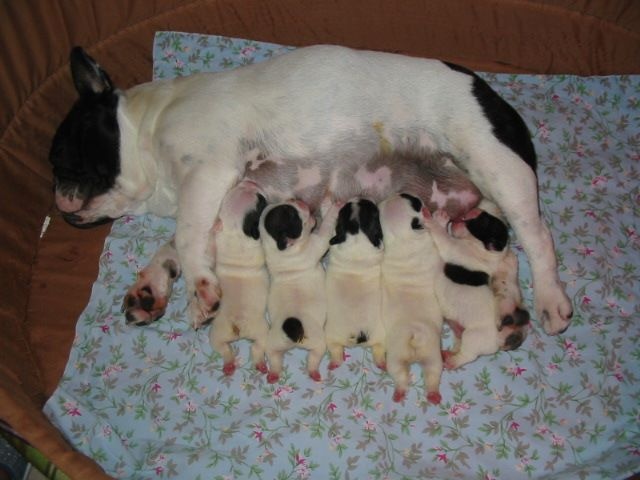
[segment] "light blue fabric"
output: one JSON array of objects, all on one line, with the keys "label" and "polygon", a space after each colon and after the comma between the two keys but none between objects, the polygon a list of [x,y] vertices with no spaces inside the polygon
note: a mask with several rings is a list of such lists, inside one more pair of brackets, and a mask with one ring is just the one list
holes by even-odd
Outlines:
[{"label": "light blue fabric", "polygon": [[[100,258],[100,271],[87,307],[77,323],[77,336],[61,383],[43,410],[70,442],[118,478],[242,479],[489,478],[622,478],[640,469],[640,391],[639,240],[638,231],[640,144],[640,76],[593,77],[484,74],[484,78],[523,115],[533,135],[538,155],[541,205],[555,238],[562,278],[575,305],[574,323],[564,336],[548,337],[537,324],[520,350],[481,358],[460,370],[443,374],[441,406],[427,404],[418,368],[412,370],[416,380],[404,404],[392,403],[392,379],[375,368],[369,352],[353,348],[344,366],[329,374],[326,356],[321,366],[324,382],[314,383],[304,370],[305,352],[297,349],[285,355],[286,370],[280,383],[272,386],[250,366],[248,342],[237,343],[241,365],[231,378],[222,375],[222,359],[211,351],[207,329],[193,331],[185,320],[185,283],[177,281],[166,316],[145,328],[126,327],[120,307],[124,293],[156,248],[172,236],[174,221],[149,215],[116,220]],[[159,31],[154,42],[154,78],[165,78],[201,71],[233,68],[283,53],[287,48],[246,40]],[[532,310],[530,276],[527,262],[520,251],[521,279],[527,305]]]}]

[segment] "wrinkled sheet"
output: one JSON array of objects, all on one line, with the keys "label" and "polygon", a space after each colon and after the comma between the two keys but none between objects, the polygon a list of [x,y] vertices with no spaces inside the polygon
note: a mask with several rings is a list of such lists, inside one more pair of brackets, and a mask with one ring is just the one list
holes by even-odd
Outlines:
[{"label": "wrinkled sheet", "polygon": [[[443,373],[441,391],[444,401],[438,406],[427,404],[418,367],[412,369],[414,383],[404,404],[392,403],[392,378],[374,367],[369,351],[352,348],[343,367],[328,373],[326,356],[321,366],[323,381],[316,384],[305,374],[305,350],[293,350],[286,355],[286,369],[279,384],[269,385],[249,362],[249,342],[238,341],[239,368],[231,378],[223,376],[221,358],[210,349],[208,329],[192,330],[185,319],[185,285],[177,281],[166,316],[148,328],[127,327],[120,309],[124,292],[158,246],[171,237],[176,222],[150,215],[118,219],[106,241],[90,302],[78,320],[77,333],[63,379],[43,410],[70,442],[117,478],[263,479],[504,478],[622,478],[640,469],[640,387],[639,256],[640,76],[593,77],[485,74],[481,75],[521,113],[530,128],[538,154],[541,207],[554,235],[562,279],[575,306],[574,323],[564,335],[546,336],[537,322],[520,350],[483,357],[457,371]],[[154,78],[167,78],[199,71],[231,69],[283,53],[287,48],[247,40],[159,31],[154,44]],[[528,263],[514,238],[520,260],[522,291],[532,312],[532,290]],[[452,340],[446,331],[444,344]]]}]

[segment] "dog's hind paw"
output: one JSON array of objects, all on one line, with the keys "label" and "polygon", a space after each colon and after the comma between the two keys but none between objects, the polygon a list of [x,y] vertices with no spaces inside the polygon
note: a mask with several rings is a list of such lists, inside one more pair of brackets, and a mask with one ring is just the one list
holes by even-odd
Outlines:
[{"label": "dog's hind paw", "polygon": [[165,312],[174,281],[178,274],[176,265],[168,260],[162,264],[152,263],[139,273],[137,281],[130,287],[123,300],[122,311],[125,315],[126,324],[140,326],[147,325],[159,319]]},{"label": "dog's hind paw", "polygon": [[441,403],[442,397],[440,393],[436,391],[437,392],[428,392],[426,397],[428,402],[432,404],[436,405]]}]

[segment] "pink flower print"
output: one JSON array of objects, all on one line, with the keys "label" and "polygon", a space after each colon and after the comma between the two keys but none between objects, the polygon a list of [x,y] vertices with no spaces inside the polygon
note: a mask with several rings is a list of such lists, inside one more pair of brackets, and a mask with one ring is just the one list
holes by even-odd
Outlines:
[{"label": "pink flower print", "polygon": [[527,457],[522,457],[520,461],[516,466],[516,469],[520,471],[523,471],[530,463],[530,459]]},{"label": "pink flower print", "polygon": [[181,337],[182,335],[180,332],[172,331],[166,334],[165,333],[165,338],[170,341],[173,341]]},{"label": "pink flower print", "polygon": [[579,105],[582,101],[580,97],[576,95],[572,98],[572,102],[577,105],[578,103]]},{"label": "pink flower print", "polygon": [[335,412],[336,408],[337,410],[337,405],[335,403],[331,402],[327,405],[327,410],[329,410],[331,412]]},{"label": "pink flower print", "polygon": [[179,388],[177,394],[178,398],[181,400],[188,398],[188,394],[181,388]]},{"label": "pink flower print", "polygon": [[162,466],[158,466],[154,469],[157,476],[158,476],[162,475],[164,471],[164,467]]},{"label": "pink flower print", "polygon": [[557,94],[553,94],[551,98],[552,101],[558,103],[556,102],[560,101],[560,96]]},{"label": "pink flower print", "polygon": [[129,216],[129,215],[124,218],[124,223],[127,224],[131,223],[133,222],[135,218],[134,216]]},{"label": "pink flower print", "polygon": [[447,454],[445,452],[441,452],[441,453],[436,454],[436,459],[441,462],[446,463],[448,462]]},{"label": "pink flower print", "polygon": [[256,50],[257,49],[253,46],[246,46],[240,50],[240,56],[247,58],[248,57],[252,57]]},{"label": "pink flower print", "polygon": [[587,305],[591,304],[592,300],[590,297],[585,295],[582,299],[582,303],[583,305]]},{"label": "pink flower print", "polygon": [[157,382],[152,385],[151,389],[154,393],[158,393],[162,388],[162,386],[158,383]]},{"label": "pink flower print", "polygon": [[376,431],[376,424],[372,421],[368,419],[365,422],[364,427],[363,427],[365,431]]},{"label": "pink flower print", "polygon": [[183,61],[177,58],[175,60],[175,67],[179,69],[183,68],[185,64],[184,63]]},{"label": "pink flower print", "polygon": [[584,257],[590,256],[596,251],[588,246],[582,245],[577,248],[578,253],[582,255]]},{"label": "pink flower print", "polygon": [[295,461],[296,465],[305,465],[306,463],[306,459],[298,453],[296,453],[295,457]]},{"label": "pink flower print", "polygon": [[354,417],[357,419],[365,418],[365,414],[361,411],[357,409],[354,409],[352,412]]},{"label": "pink flower print", "polygon": [[170,49],[166,49],[164,53],[165,58],[171,58],[175,56],[175,52],[174,51]]},{"label": "pink flower print", "polygon": [[82,415],[76,403],[77,402],[70,401],[64,403],[64,407],[68,415],[73,416],[80,416]]},{"label": "pink flower print", "polygon": [[185,407],[185,411],[189,413],[194,413],[197,409],[197,404],[196,404],[190,400],[186,403]]},{"label": "pink flower print", "polygon": [[110,261],[112,259],[113,255],[113,253],[109,250],[107,250],[103,255],[104,259],[105,257],[107,261]]},{"label": "pink flower print", "polygon": [[548,128],[545,122],[541,121],[540,123],[539,121],[538,127],[540,135],[541,138],[546,139],[548,138],[550,133]]},{"label": "pink flower print", "polygon": [[560,435],[558,435],[554,433],[551,434],[552,445],[555,446],[562,447],[564,446],[565,438]]},{"label": "pink flower print", "polygon": [[548,373],[551,374],[557,373],[559,370],[559,365],[556,363],[552,363],[550,362],[545,368]]},{"label": "pink flower print", "polygon": [[263,432],[262,430],[258,428],[259,429],[254,430],[253,433],[254,438],[259,442],[262,442],[263,440]]},{"label": "pink flower print", "polygon": [[102,429],[102,433],[103,437],[108,438],[110,437],[112,433],[112,429],[110,425],[104,425]]},{"label": "pink flower print", "polygon": [[635,228],[631,226],[630,226],[626,228],[626,233],[629,238],[633,239],[637,236]]},{"label": "pink flower print", "polygon": [[541,435],[545,435],[551,432],[551,431],[546,425],[542,425],[542,426],[537,427],[536,432]]},{"label": "pink flower print", "polygon": [[607,183],[608,181],[607,177],[600,175],[595,177],[594,177],[591,182],[591,186],[594,187],[598,187]]},{"label": "pink flower print", "polygon": [[470,409],[470,406],[465,402],[463,403],[457,403],[453,405],[452,406],[449,410],[449,417],[452,418],[456,418],[461,414],[466,411]]},{"label": "pink flower print", "polygon": [[100,327],[102,332],[105,333],[109,333],[110,327],[107,325],[103,325]]},{"label": "pink flower print", "polygon": [[293,391],[293,388],[287,385],[282,385],[284,386],[279,386],[274,392],[273,396],[276,398],[282,398],[286,396]]},{"label": "pink flower print", "polygon": [[117,373],[122,371],[122,367],[119,365],[110,365],[103,371],[102,376],[104,378],[109,378],[113,372]]},{"label": "pink flower print", "polygon": [[629,454],[635,456],[640,456],[640,448],[632,446],[629,446],[628,449]]},{"label": "pink flower print", "polygon": [[513,376],[521,376],[528,369],[516,365],[514,366],[509,367],[507,371]]},{"label": "pink flower print", "polygon": [[585,212],[585,216],[595,219],[597,219],[597,217],[596,213],[592,210],[588,210]]},{"label": "pink flower print", "polygon": [[614,365],[614,377],[620,382],[622,382],[624,379],[622,372],[622,368],[619,362],[615,361],[617,362]]},{"label": "pink flower print", "polygon": [[514,431],[518,431],[520,427],[520,424],[514,421],[509,425],[509,429]]}]

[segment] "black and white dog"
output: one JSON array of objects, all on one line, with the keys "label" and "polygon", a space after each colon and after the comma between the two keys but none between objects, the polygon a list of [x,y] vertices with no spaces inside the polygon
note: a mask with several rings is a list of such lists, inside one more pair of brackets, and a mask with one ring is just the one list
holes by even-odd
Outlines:
[{"label": "black and white dog", "polygon": [[[573,309],[559,281],[552,238],[538,207],[535,151],[522,118],[479,77],[464,68],[439,61],[332,46],[304,47],[271,60],[231,71],[142,84],[123,92],[115,88],[106,73],[78,47],[71,52],[72,76],[80,97],[56,132],[51,150],[57,206],[69,223],[82,227],[127,214],[151,213],[178,217],[175,243],[195,315],[191,322],[197,326],[215,314],[221,296],[211,257],[206,252],[211,228],[225,193],[242,177],[266,161],[271,167],[298,170],[298,190],[342,192],[334,198],[345,201],[359,194],[363,187],[389,189],[392,174],[403,166],[392,161],[373,170],[365,168],[369,159],[401,152],[419,157],[432,152],[448,152],[484,195],[498,204],[515,231],[530,260],[534,280],[536,313],[550,335],[566,330]],[[126,310],[143,307],[133,299]]]}]

